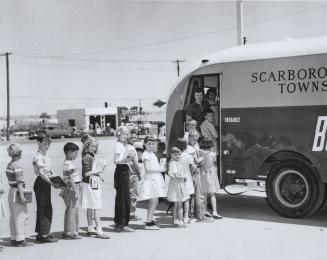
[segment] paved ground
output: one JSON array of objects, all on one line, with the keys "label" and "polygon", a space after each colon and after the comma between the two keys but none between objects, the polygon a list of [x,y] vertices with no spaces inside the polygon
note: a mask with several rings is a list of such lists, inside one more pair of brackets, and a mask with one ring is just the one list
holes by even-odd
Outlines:
[{"label": "paved ground", "polygon": [[[105,180],[103,197],[104,205],[102,216],[104,230],[112,237],[109,241],[86,237],[81,240],[75,241],[60,240],[54,244],[39,244],[29,248],[14,248],[6,246],[9,238],[8,218],[0,220],[0,243],[5,246],[4,252],[0,253],[0,260],[31,259],[89,259],[93,258],[102,259],[220,259],[228,260],[251,259],[305,260],[309,259],[320,260],[327,259],[327,211],[308,219],[289,219],[283,218],[273,212],[267,205],[263,194],[253,192],[243,196],[231,196],[223,194],[218,194],[218,208],[224,219],[211,223],[194,223],[183,229],[173,228],[171,224],[171,216],[165,214],[166,205],[162,202],[156,214],[157,220],[163,228],[159,231],[143,231],[144,222],[140,221],[130,223],[138,230],[134,233],[114,233],[112,228],[114,207],[113,170],[112,160],[113,154],[113,138],[102,138],[100,142],[100,155],[107,158],[109,165],[103,176]],[[24,169],[28,187],[32,187],[34,179],[31,160],[37,148],[33,141],[23,145],[24,153],[21,163]],[[53,204],[54,212],[52,230],[56,236],[60,237],[63,227],[63,220],[64,204],[58,196],[58,191],[53,191]],[[52,142],[49,153],[56,172],[61,172],[64,155],[62,149],[65,139]],[[35,217],[35,200],[29,207],[29,224],[28,235],[34,235]],[[1,145],[0,149],[1,174],[3,175],[7,163],[9,159],[6,153],[6,146]],[[81,209],[81,234],[85,233],[86,221],[86,212]],[[140,204],[137,213],[145,219],[146,210],[144,208],[145,204]],[[78,139],[72,140],[79,144]]]}]

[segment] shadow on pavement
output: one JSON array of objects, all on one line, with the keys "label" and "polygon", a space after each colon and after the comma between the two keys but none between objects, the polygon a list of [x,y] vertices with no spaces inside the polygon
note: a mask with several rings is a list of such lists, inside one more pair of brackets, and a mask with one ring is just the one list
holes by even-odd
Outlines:
[{"label": "shadow on pavement", "polygon": [[[260,221],[281,223],[303,225],[308,226],[327,227],[327,210],[324,211],[308,218],[299,219],[295,219],[283,217],[278,214],[272,210],[266,202],[266,199],[263,197],[240,195],[232,196],[234,195],[221,194],[217,194],[217,203],[218,213],[224,217],[229,218],[239,219]],[[170,217],[171,213],[165,214],[168,208],[169,202],[161,200],[156,210],[155,216],[160,215],[158,222],[159,224],[161,220],[164,222]],[[147,207],[147,201],[143,201],[138,203],[136,207],[146,209]]]},{"label": "shadow on pavement", "polygon": [[295,219],[283,217],[274,212],[269,206],[266,202],[265,198],[261,197],[239,195],[235,196],[222,194],[217,194],[217,201],[218,213],[225,217],[231,218],[251,220],[271,222],[293,224],[301,225],[314,226],[327,227],[326,219],[327,217],[327,210],[315,215],[308,218],[299,219]]}]

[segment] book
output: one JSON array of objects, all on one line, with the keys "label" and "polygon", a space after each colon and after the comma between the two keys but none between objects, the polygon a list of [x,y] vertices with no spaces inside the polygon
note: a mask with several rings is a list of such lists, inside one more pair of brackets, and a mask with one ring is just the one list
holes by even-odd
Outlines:
[{"label": "book", "polygon": [[[25,190],[23,191],[25,199],[27,200],[26,203],[31,203],[32,201],[32,191],[28,190]],[[20,197],[19,190],[16,190],[14,194],[13,201],[15,203],[20,203],[20,199],[21,201]]]},{"label": "book", "polygon": [[67,185],[64,181],[60,176],[54,176],[49,178],[51,181],[52,182],[56,184],[58,184],[62,187],[66,187]]}]

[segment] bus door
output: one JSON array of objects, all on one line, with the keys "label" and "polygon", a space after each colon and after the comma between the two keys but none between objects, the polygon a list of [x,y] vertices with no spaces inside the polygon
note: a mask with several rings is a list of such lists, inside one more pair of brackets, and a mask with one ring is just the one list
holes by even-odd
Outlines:
[{"label": "bus door", "polygon": [[[197,75],[192,77],[189,83],[187,94],[185,101],[185,107],[195,102],[194,96],[195,92],[195,85],[198,86],[204,90],[203,95],[203,101],[209,103],[210,110],[213,110],[214,116],[213,122],[218,135],[218,139],[214,141],[214,149],[217,156],[217,163],[218,167],[217,172],[219,173],[221,172],[220,167],[220,156],[221,152],[220,137],[221,130],[220,129],[221,125],[220,120],[220,88],[221,74],[207,74],[203,75]],[[199,124],[197,128],[201,135],[202,135]],[[218,174],[219,180],[221,180],[221,176],[222,175]],[[187,131],[185,123],[184,127],[184,131]]]}]

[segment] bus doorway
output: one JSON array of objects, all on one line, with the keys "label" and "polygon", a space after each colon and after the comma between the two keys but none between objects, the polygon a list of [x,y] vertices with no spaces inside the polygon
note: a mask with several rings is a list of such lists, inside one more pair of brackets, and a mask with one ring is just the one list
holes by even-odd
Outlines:
[{"label": "bus doorway", "polygon": [[[213,151],[217,154],[218,170],[217,170],[219,178],[221,182],[220,169],[220,156],[221,152],[220,137],[221,130],[220,115],[220,88],[221,74],[209,74],[207,75],[197,75],[191,78],[188,86],[186,99],[185,100],[185,105],[186,117],[184,127],[184,132],[188,132],[189,130],[187,126],[190,120],[195,120],[197,123],[197,129],[200,134],[200,140],[204,138],[208,138],[212,140],[214,144]],[[206,113],[208,110],[213,112],[213,117],[210,125],[204,121],[208,120]],[[203,92],[202,93],[202,100],[203,101],[199,102],[199,91]]]}]

